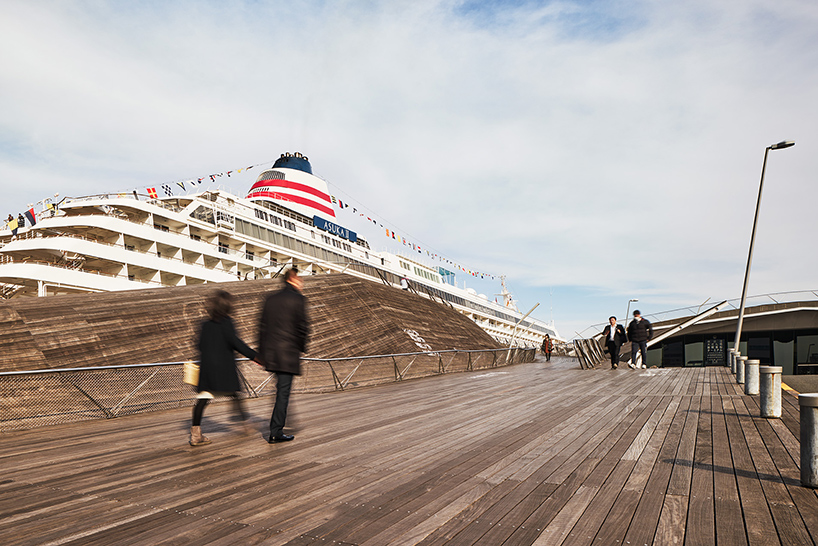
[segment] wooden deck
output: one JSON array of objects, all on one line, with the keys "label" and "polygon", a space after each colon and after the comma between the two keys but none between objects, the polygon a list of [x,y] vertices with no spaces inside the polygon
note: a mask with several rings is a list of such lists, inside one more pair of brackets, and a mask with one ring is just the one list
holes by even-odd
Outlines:
[{"label": "wooden deck", "polygon": [[[322,544],[525,545],[814,544],[818,535],[818,498],[813,490],[799,486],[798,400],[785,392],[783,420],[759,419],[757,398],[743,396],[726,368],[643,370],[579,370],[575,361],[560,359],[491,370],[456,374],[330,394],[295,395],[292,405],[296,441],[269,446],[260,435],[242,436],[231,421],[228,404],[209,407],[202,426],[214,444],[194,449],[185,444],[190,411],[184,409],[0,435],[0,538],[1,544]],[[260,431],[269,415],[270,399],[248,405]]]}]

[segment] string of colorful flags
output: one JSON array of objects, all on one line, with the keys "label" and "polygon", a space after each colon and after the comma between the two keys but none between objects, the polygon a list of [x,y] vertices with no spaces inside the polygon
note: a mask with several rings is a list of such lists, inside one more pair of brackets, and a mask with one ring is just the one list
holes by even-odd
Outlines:
[{"label": "string of colorful flags", "polygon": [[[157,186],[147,187],[143,187],[149,198],[158,199],[161,191],[163,197],[171,197],[175,195],[176,185],[184,192],[188,192],[192,189],[200,187],[203,182],[207,182],[208,180],[212,183],[216,181],[216,178],[225,177],[230,178],[232,173],[239,174],[264,165],[272,164],[273,160],[241,168],[210,174],[202,177],[182,179],[165,183]],[[133,190],[135,196],[137,190]]]},{"label": "string of colorful flags", "polygon": [[[142,186],[119,192],[111,192],[121,197],[132,195],[135,199],[139,199],[139,194],[146,195],[153,200],[159,198],[161,191],[162,197],[172,197],[180,191],[175,188],[180,188],[182,192],[186,193],[201,186],[203,182],[215,182],[216,178],[225,177],[231,178],[231,174],[238,174],[262,166],[272,164],[274,160],[269,161],[249,166],[206,175],[201,177],[181,179],[164,183],[158,186]],[[15,237],[19,229],[25,227],[27,219],[31,226],[36,225],[37,215],[32,205],[29,209],[18,214],[17,218],[10,214],[5,221],[4,228],[11,230]],[[50,198],[38,203],[43,205],[40,213],[48,210],[56,212],[58,205],[51,202]]]},{"label": "string of colorful flags", "polygon": [[482,279],[490,279],[495,280],[500,277],[497,275],[470,269],[427,248],[422,248],[420,244],[413,242],[408,238],[385,226],[380,222],[367,215],[356,207],[344,202],[335,196],[331,195],[331,202],[342,211],[347,212],[347,209],[352,208],[351,214],[356,215],[367,220],[382,229],[387,239],[391,239],[401,243],[411,249],[421,254],[425,253],[428,258],[444,263],[460,271]]},{"label": "string of colorful flags", "polygon": [[[387,238],[398,242],[420,254],[425,253],[429,259],[437,261],[457,270],[475,277],[495,280],[500,277],[497,275],[470,269],[431,250],[422,246],[394,230],[386,227],[382,223],[340,199],[331,194],[331,202],[342,211],[347,212],[351,208],[351,213],[372,223],[383,230],[382,234]],[[167,182],[159,185],[138,187],[129,191],[116,193],[122,198],[131,194],[138,200],[140,189],[151,199],[160,199],[160,191],[163,198],[172,197],[178,192],[177,187],[185,193],[200,187],[202,183],[208,182],[213,183],[218,178],[225,177],[230,178],[232,173],[239,174],[258,167],[273,164],[274,160],[249,166],[220,172],[194,178],[188,178]],[[36,224],[37,216],[33,206],[16,217],[10,214],[6,222],[6,226],[16,236],[19,229],[26,226],[26,219],[32,227]],[[43,204],[42,212],[48,210],[53,214],[57,212],[58,205],[47,199],[37,204]]]}]

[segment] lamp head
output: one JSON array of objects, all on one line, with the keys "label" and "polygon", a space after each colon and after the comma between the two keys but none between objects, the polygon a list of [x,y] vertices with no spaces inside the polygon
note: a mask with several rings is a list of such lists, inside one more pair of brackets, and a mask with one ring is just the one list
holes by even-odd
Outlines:
[{"label": "lamp head", "polygon": [[770,149],[774,150],[787,148],[795,145],[795,141],[781,141],[781,142],[774,144],[770,146]]}]

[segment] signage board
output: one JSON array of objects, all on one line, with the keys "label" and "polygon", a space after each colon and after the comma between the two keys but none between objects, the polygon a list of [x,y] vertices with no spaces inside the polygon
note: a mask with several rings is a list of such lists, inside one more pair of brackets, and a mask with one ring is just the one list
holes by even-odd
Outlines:
[{"label": "signage board", "polygon": [[353,243],[357,242],[357,234],[355,232],[324,219],[318,216],[314,216],[313,221],[315,226],[319,229],[336,235]]}]

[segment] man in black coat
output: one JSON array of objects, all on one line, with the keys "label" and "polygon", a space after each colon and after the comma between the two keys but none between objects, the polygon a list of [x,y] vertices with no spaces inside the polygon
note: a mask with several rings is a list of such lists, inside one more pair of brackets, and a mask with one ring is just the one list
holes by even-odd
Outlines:
[{"label": "man in black coat", "polygon": [[627,331],[628,337],[632,343],[632,355],[631,362],[628,367],[637,368],[637,355],[641,353],[641,368],[647,368],[646,364],[647,342],[653,337],[653,329],[651,324],[647,319],[643,319],[639,310],[633,312],[634,318],[629,325]]},{"label": "man in black coat", "polygon": [[618,324],[615,316],[610,316],[609,319],[610,324],[606,326],[603,332],[607,347],[611,356],[612,369],[617,369],[618,365],[620,350],[620,346],[627,341],[627,338],[625,330],[623,326]]},{"label": "man in black coat", "polygon": [[285,424],[293,377],[301,374],[300,357],[305,350],[309,332],[309,325],[306,313],[306,299],[301,292],[303,284],[295,269],[288,269],[284,276],[284,286],[280,291],[270,294],[266,299],[263,306],[259,331],[259,351],[266,365],[267,370],[276,374],[276,398],[270,425],[270,443],[294,440],[294,436],[284,434],[283,429]]}]

